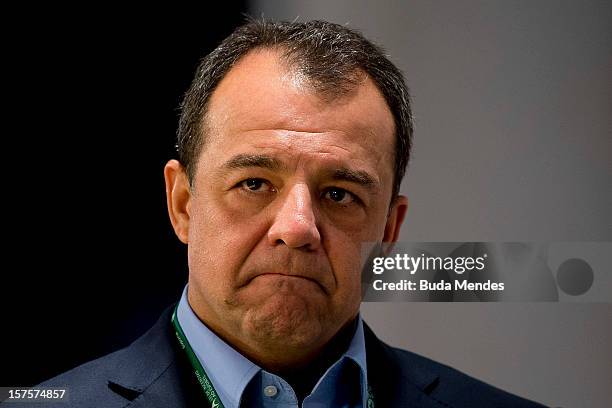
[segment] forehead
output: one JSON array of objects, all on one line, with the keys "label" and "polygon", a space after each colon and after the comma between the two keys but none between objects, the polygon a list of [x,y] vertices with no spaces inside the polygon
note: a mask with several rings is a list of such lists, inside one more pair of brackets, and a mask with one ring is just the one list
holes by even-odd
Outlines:
[{"label": "forehead", "polygon": [[[383,162],[393,168],[395,138],[393,117],[381,92],[370,78],[364,74],[363,80],[347,93],[334,98],[323,97],[315,92],[306,78],[298,71],[291,69],[281,60],[279,51],[268,49],[260,49],[251,52],[241,59],[227,74],[215,90],[209,102],[205,125],[205,151],[211,145],[224,145],[225,150],[235,145],[255,143],[260,136],[264,140],[266,134],[274,134],[276,139],[283,135],[326,135],[325,142],[354,155],[369,155],[375,162]],[[308,146],[308,138],[299,141],[299,146]],[[313,142],[322,140],[314,137]]]}]

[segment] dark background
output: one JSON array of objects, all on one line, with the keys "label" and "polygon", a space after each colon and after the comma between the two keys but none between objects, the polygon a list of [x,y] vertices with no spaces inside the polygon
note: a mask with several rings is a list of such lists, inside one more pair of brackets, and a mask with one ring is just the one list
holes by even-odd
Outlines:
[{"label": "dark background", "polygon": [[162,309],[177,299],[187,278],[186,249],[174,236],[166,214],[163,172],[164,163],[174,156],[174,140],[181,97],[189,85],[198,61],[244,20],[244,1],[198,8],[87,9],[27,9],[4,11],[6,47],[4,53],[5,95],[3,151],[3,266],[0,274],[1,308],[0,386],[28,386],[128,344],[154,323]]}]

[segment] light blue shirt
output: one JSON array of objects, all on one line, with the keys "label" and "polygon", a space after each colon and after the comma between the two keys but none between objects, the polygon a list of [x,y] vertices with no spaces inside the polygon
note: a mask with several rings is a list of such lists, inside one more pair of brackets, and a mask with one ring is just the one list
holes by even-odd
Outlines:
[{"label": "light blue shirt", "polygon": [[[199,320],[188,303],[186,285],[177,309],[177,317],[187,339],[211,381],[221,400],[226,408],[239,408],[241,402],[248,401],[250,407],[299,407],[297,397],[291,386],[282,378],[264,370],[249,360],[221,339]],[[365,344],[362,318],[358,316],[357,328],[347,350],[323,375],[303,402],[302,408],[344,407],[348,408],[365,407],[368,399],[366,356]],[[359,384],[356,384],[350,375],[355,373],[356,368],[358,372]]]}]

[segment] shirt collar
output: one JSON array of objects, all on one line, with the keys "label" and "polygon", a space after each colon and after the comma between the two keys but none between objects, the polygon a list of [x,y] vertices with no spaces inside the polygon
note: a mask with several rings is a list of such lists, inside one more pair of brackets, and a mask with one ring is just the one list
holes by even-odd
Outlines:
[{"label": "shirt collar", "polygon": [[364,406],[368,399],[367,373],[366,354],[364,331],[363,322],[360,313],[357,318],[358,319],[356,331],[347,350],[341,358],[350,358],[360,367],[361,379],[360,383],[361,387],[362,399]]},{"label": "shirt collar", "polygon": [[[227,406],[239,406],[241,396],[249,383],[261,368],[249,360],[213,333],[206,325],[201,322],[187,301],[187,284],[183,291],[177,310],[177,317],[187,339],[198,359],[209,377],[223,404]],[[347,350],[339,360],[340,361],[346,358],[353,360],[360,368],[361,378],[360,382],[362,398],[364,405],[368,398],[366,352],[362,317],[358,315],[357,327]]]},{"label": "shirt collar", "polygon": [[187,299],[187,285],[178,304],[177,315],[179,322],[188,341],[207,374],[221,400],[225,406],[234,407],[239,406],[241,395],[248,384],[257,373],[261,369],[222,340],[200,321],[190,306]]}]

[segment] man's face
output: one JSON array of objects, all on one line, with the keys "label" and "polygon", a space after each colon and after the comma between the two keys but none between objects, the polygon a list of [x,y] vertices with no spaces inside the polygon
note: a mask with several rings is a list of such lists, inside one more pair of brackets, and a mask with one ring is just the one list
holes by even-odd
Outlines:
[{"label": "man's face", "polygon": [[347,95],[331,100],[319,97],[300,76],[280,63],[275,51],[259,50],[244,57],[222,80],[210,100],[205,129],[206,141],[199,158],[191,193],[186,201],[184,221],[173,221],[179,237],[188,243],[189,273],[189,300],[199,317],[218,333],[241,348],[274,347],[281,345],[287,349],[316,346],[326,342],[357,314],[361,298],[361,243],[395,239],[406,207],[404,198],[399,199],[388,218],[393,182],[394,144],[394,122],[383,96],[369,78]]}]

